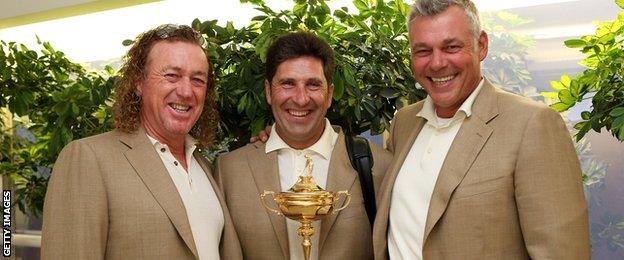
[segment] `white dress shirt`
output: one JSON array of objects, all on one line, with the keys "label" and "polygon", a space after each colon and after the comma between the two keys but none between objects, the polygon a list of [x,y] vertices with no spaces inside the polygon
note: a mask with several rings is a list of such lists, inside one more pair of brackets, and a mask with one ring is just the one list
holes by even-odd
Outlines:
[{"label": "white dress shirt", "polygon": [[441,118],[437,116],[432,100],[429,96],[425,99],[422,110],[416,115],[427,120],[414,142],[396,178],[392,192],[389,216],[388,247],[390,259],[422,259],[423,240],[426,221],[431,197],[441,168],[453,141],[465,118],[470,117],[472,105],[483,84],[483,78],[478,86],[464,102],[452,118]]},{"label": "white dress shirt", "polygon": [[161,143],[155,139],[148,135],[149,138],[160,157],[177,189],[184,205],[198,254],[199,259],[203,260],[214,259],[220,259],[219,250],[219,246],[224,224],[224,218],[221,206],[210,182],[205,173],[193,155],[195,148],[196,140],[187,135],[185,142],[185,154],[188,166],[187,165],[188,173],[180,163],[172,154],[167,145]]},{"label": "white dress shirt", "polygon": [[[309,155],[313,161],[314,165],[312,173],[314,179],[321,188],[325,189],[327,179],[329,164],[332,152],[338,137],[338,135],[331,126],[329,120],[325,119],[325,128],[323,133],[319,140],[311,146],[302,150],[298,150],[290,147],[277,133],[275,129],[275,123],[272,127],[272,133],[266,143],[265,150],[266,154],[277,150],[277,155],[280,183],[282,191],[287,191],[297,182],[298,178],[303,172],[306,162],[305,155]],[[292,260],[304,259],[301,243],[303,238],[297,234],[297,228],[301,225],[297,221],[286,219],[288,235],[290,258]],[[311,239],[312,245],[310,259],[318,259],[318,249],[319,237],[321,225],[321,221],[315,221],[311,224],[314,228],[315,232]]]}]

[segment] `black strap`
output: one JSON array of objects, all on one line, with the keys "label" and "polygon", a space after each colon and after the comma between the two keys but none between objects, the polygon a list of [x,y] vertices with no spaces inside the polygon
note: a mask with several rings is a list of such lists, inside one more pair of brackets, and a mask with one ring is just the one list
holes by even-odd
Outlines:
[{"label": "black strap", "polygon": [[372,169],[374,163],[368,141],[364,138],[356,136],[345,136],[347,151],[351,163],[353,167],[358,173],[365,206],[365,208],[372,228],[376,213],[376,205]]}]

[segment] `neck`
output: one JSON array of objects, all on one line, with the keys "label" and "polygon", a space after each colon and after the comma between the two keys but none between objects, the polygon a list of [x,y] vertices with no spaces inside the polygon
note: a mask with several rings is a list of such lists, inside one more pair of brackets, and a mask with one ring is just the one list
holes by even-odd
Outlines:
[{"label": "neck", "polygon": [[147,124],[141,123],[142,126],[147,134],[161,143],[167,145],[171,152],[174,156],[177,154],[182,154],[184,158],[185,144],[185,135],[179,135],[171,136],[161,135]]},{"label": "neck", "polygon": [[302,139],[298,139],[290,138],[285,134],[282,132],[281,128],[277,127],[276,126],[276,131],[277,133],[287,145],[294,149],[296,149],[300,150],[305,149],[311,146],[317,142],[321,137],[323,134],[325,127],[325,123],[324,121],[321,128],[320,126],[320,131],[317,131],[312,135],[306,138]]},{"label": "neck", "polygon": [[436,108],[435,111],[436,115],[440,118],[449,118],[453,117],[456,113],[458,111],[459,107],[455,108],[451,108],[447,109],[443,108]]}]

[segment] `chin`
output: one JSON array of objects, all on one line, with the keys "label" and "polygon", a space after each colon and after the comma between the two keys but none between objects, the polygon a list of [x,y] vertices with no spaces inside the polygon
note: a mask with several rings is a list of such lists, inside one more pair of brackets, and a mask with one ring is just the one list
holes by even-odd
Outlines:
[{"label": "chin", "polygon": [[185,135],[189,133],[192,128],[192,126],[183,126],[179,125],[177,126],[171,125],[173,126],[168,127],[169,132],[170,132],[176,135]]}]

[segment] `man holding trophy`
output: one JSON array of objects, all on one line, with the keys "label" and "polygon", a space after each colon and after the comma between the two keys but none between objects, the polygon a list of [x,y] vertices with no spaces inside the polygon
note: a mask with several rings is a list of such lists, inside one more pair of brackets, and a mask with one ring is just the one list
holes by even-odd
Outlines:
[{"label": "man holding trophy", "polygon": [[[365,209],[357,172],[351,166],[345,144],[345,137],[340,128],[331,126],[325,115],[331,104],[333,90],[332,77],[335,65],[333,51],[327,43],[310,32],[298,32],[284,35],[276,39],[268,50],[266,68],[265,93],[275,119],[271,135],[266,143],[256,142],[219,157],[216,166],[216,178],[224,192],[243,251],[244,259],[305,259],[301,244],[302,238],[297,233],[300,223],[267,211],[259,201],[259,194],[266,190],[279,191],[294,190],[300,175],[311,175],[318,186],[329,191],[348,191],[351,195],[351,204],[343,210],[311,224],[316,231],[311,238],[310,259],[373,259],[371,230]],[[372,170],[374,182],[378,185],[390,159],[390,155],[381,149],[371,146],[375,164]],[[345,206],[339,203],[335,207]]]}]

